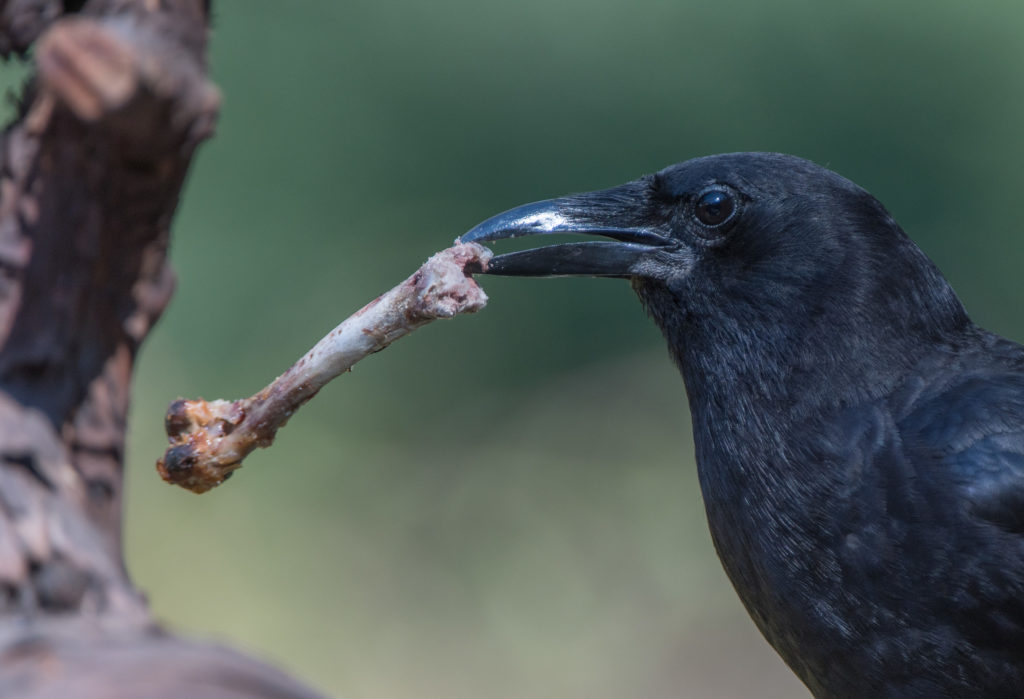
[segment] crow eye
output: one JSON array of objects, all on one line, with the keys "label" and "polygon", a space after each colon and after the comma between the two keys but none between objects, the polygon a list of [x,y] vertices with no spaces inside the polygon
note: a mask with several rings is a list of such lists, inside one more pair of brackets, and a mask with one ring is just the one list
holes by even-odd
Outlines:
[{"label": "crow eye", "polygon": [[695,204],[694,213],[699,222],[706,226],[719,226],[731,218],[736,208],[734,197],[730,192],[722,189],[711,189],[700,195]]}]

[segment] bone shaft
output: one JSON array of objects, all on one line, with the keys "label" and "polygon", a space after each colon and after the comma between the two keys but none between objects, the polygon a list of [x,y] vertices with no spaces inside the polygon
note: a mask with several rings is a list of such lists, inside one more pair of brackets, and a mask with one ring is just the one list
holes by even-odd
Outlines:
[{"label": "bone shaft", "polygon": [[417,291],[413,284],[403,283],[370,303],[343,322],[322,339],[288,370],[259,393],[248,410],[254,425],[272,421],[275,416],[286,419],[292,411],[311,398],[328,382],[347,371],[356,363],[370,354],[383,349],[391,343],[430,321],[428,317],[417,317],[407,311],[415,299]]}]

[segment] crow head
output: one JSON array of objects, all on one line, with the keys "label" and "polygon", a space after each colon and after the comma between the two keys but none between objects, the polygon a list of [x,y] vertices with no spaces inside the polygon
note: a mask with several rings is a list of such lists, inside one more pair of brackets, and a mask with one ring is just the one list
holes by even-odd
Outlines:
[{"label": "crow head", "polygon": [[867,353],[883,367],[906,363],[906,347],[919,345],[922,332],[931,339],[967,322],[962,306],[930,260],[909,240],[881,204],[863,189],[831,171],[793,156],[769,153],[736,153],[694,159],[617,187],[525,205],[488,219],[461,237],[462,241],[487,242],[526,235],[588,234],[608,240],[564,243],[500,255],[491,260],[486,273],[517,276],[595,276],[628,278],[665,334],[689,384],[695,366],[702,373],[741,372],[749,382],[764,384],[769,373],[781,379],[790,371],[813,371],[837,386],[834,369],[845,373]]}]

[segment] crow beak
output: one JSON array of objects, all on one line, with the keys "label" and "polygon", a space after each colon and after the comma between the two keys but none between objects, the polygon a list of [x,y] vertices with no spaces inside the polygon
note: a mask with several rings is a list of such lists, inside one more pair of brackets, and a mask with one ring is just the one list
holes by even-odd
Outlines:
[{"label": "crow beak", "polygon": [[613,189],[527,204],[490,218],[460,237],[459,242],[490,242],[502,239],[533,235],[562,234],[581,234],[605,237],[612,240],[558,244],[495,256],[487,265],[486,273],[507,276],[561,276],[630,277],[643,276],[659,254],[679,247],[676,243],[654,227],[630,225],[629,221],[636,218],[637,197],[628,195],[640,193],[636,182]]}]

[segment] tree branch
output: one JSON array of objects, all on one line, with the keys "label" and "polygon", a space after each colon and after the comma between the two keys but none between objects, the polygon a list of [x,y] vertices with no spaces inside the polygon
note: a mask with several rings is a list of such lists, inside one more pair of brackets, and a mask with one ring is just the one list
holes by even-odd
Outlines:
[{"label": "tree branch", "polygon": [[136,351],[169,300],[175,280],[166,259],[170,225],[195,148],[212,133],[219,105],[218,91],[204,77],[208,8],[207,0],[0,0],[0,55],[23,54],[34,44],[37,73],[25,89],[17,120],[4,130],[0,144],[0,622],[0,697],[117,697],[142,682],[151,697],[312,696],[311,692],[269,668],[230,651],[170,638],[155,626],[142,595],[131,585],[122,562],[121,527],[124,443],[131,374]]}]

